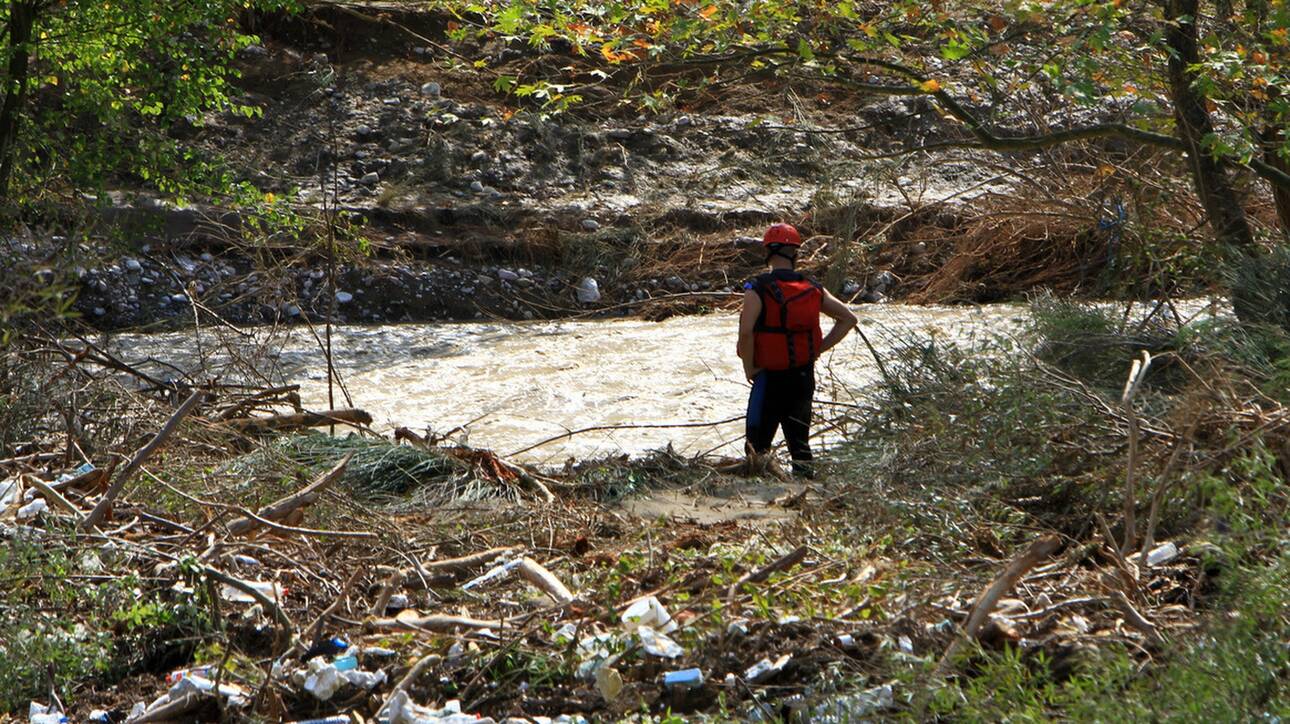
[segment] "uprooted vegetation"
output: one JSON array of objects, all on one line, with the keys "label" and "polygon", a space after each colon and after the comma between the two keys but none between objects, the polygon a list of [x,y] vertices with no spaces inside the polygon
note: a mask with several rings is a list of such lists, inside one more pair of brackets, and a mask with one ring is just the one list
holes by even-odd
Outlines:
[{"label": "uprooted vegetation", "polygon": [[[615,501],[665,489],[738,487],[733,465],[663,452],[647,458],[588,461],[556,470],[525,468],[484,451],[436,443],[403,430],[394,441],[371,433],[248,433],[234,421],[291,405],[290,393],[211,387],[155,455],[138,466],[102,523],[85,523],[129,464],[111,455],[142,446],[174,415],[176,399],[136,394],[86,359],[69,361],[49,347],[17,346],[6,350],[7,371],[68,395],[40,397],[33,386],[12,385],[4,403],[9,427],[1,574],[13,592],[0,611],[0,705],[12,712],[54,691],[70,714],[102,708],[121,718],[170,689],[146,716],[307,718],[340,712],[410,721],[457,699],[465,711],[500,718],[571,715],[597,719],[690,717],[783,719],[1068,717],[1117,718],[1125,712],[1168,719],[1284,716],[1287,709],[1284,588],[1290,410],[1276,381],[1286,332],[1201,312],[1196,319],[1175,318],[1165,305],[1135,312],[1038,298],[1026,332],[965,347],[914,337],[883,359],[886,378],[835,423],[847,430],[818,483],[786,487],[777,520],[706,522],[638,517]],[[1143,349],[1154,355],[1127,396],[1124,375]],[[1125,516],[1125,474],[1134,475],[1132,525]],[[218,698],[200,688],[213,680],[226,688]],[[76,471],[84,453],[98,468]],[[189,683],[162,680],[184,669]]]}]

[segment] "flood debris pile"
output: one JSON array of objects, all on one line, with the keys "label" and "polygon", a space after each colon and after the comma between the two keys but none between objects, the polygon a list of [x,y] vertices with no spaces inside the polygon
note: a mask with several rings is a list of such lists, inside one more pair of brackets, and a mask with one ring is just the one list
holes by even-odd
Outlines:
[{"label": "flood debris pile", "polygon": [[[64,416],[46,415],[0,464],[0,578],[14,583],[0,608],[0,706],[39,721],[273,720],[351,722],[585,721],[678,716],[724,720],[850,721],[862,718],[989,718],[1010,711],[1104,714],[1150,701],[1167,677],[1192,676],[1228,646],[1255,647],[1274,673],[1287,652],[1271,644],[1285,629],[1281,568],[1287,502],[1277,450],[1290,438],[1290,412],[1258,385],[1268,381],[1213,354],[1222,336],[1191,329],[1170,352],[1139,357],[1117,384],[1066,359],[1006,347],[960,349],[927,339],[886,357],[883,383],[829,424],[847,431],[816,483],[765,504],[783,515],[758,519],[640,517],[618,501],[667,485],[673,490],[734,488],[750,470],[727,461],[683,458],[670,451],[538,470],[401,428],[388,439],[371,432],[361,414],[299,411],[288,387],[116,390],[111,414],[132,418],[127,430],[96,426],[93,409],[70,447]],[[101,355],[46,347],[31,352],[24,370],[54,390],[78,369],[103,384]],[[296,425],[342,423],[355,433],[305,433]],[[1051,308],[1036,336],[1090,327],[1055,323]],[[1248,620],[1253,629],[1233,639],[1223,626]],[[1219,667],[1204,675],[1224,682],[1231,671]]]}]

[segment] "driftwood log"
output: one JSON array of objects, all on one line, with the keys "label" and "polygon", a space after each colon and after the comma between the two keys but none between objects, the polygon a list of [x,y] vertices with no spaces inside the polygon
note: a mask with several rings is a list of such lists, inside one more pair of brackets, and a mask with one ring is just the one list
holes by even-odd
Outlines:
[{"label": "driftwood log", "polygon": [[530,558],[524,557],[516,568],[520,575],[525,579],[541,590],[557,604],[564,605],[573,601],[575,596],[560,580],[545,567]]},{"label": "driftwood log", "polygon": [[274,415],[265,417],[247,417],[228,420],[224,423],[244,433],[256,433],[325,426],[335,424],[346,424],[358,427],[369,426],[373,420],[372,416],[364,410],[351,408],[345,408],[316,412],[306,412]]},{"label": "driftwood log", "polygon": [[[303,508],[317,501],[325,488],[340,478],[352,457],[352,453],[347,455],[330,470],[305,488],[279,500],[257,512],[256,516],[265,520],[289,524],[303,513]],[[254,518],[244,517],[231,522],[228,527],[230,533],[234,535],[246,535],[262,527],[264,523]]]}]

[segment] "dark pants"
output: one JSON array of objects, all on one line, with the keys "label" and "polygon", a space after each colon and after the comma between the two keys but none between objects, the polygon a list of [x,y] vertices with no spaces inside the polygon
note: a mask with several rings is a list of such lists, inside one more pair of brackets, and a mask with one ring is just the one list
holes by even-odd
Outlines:
[{"label": "dark pants", "polygon": [[781,427],[791,455],[795,472],[809,473],[812,456],[809,444],[809,429],[815,384],[813,365],[782,371],[761,371],[753,381],[746,419],[746,439],[751,451],[764,454],[770,450],[777,428]]}]

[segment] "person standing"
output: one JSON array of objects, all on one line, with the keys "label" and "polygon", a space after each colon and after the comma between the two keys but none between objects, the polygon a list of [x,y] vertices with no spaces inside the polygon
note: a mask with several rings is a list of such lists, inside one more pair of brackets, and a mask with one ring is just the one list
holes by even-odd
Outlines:
[{"label": "person standing", "polygon": [[[746,418],[746,450],[761,456],[769,452],[777,429],[782,428],[792,460],[793,474],[808,478],[814,477],[809,432],[815,383],[814,364],[820,355],[840,342],[858,323],[857,315],[820,285],[794,269],[802,241],[797,230],[789,224],[776,223],[767,230],[763,239],[768,272],[746,282],[736,350],[742,361],[746,377],[752,384]],[[835,321],[827,335],[823,335],[820,322],[821,313]]]}]

